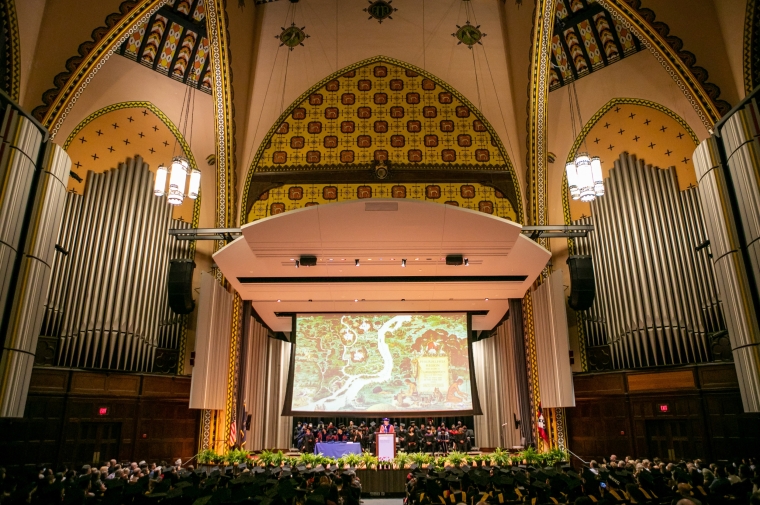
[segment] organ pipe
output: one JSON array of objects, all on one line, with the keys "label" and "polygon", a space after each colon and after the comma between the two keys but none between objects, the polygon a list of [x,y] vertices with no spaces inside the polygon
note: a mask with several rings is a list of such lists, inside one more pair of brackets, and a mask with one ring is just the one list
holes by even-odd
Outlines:
[{"label": "organ pipe", "polygon": [[164,199],[153,196],[152,173],[139,155],[113,169],[100,173],[88,172],[84,194],[68,193],[65,204],[64,217],[58,240],[62,247],[70,253],[66,256],[56,254],[42,329],[44,335],[60,337],[57,362],[59,366],[98,368],[151,372],[157,348],[178,349],[186,316],[175,315],[168,307],[167,282],[169,258],[188,258],[191,254],[189,243],[177,241],[168,236],[168,228],[188,228],[191,224],[171,219],[172,208]]},{"label": "organ pipe", "polygon": [[708,334],[723,330],[723,320],[714,271],[704,251],[699,252],[694,249],[704,241],[705,227],[699,207],[699,197],[696,187],[679,191],[675,168],[661,169],[647,164],[633,155],[622,153],[605,181],[606,195],[591,202],[592,217],[577,219],[574,224],[593,224],[596,230],[587,237],[575,239],[576,253],[593,256],[597,295],[591,308],[579,314],[589,347],[610,345],[614,368],[623,368],[704,362],[710,359]]},{"label": "organ pipe", "polygon": [[0,164],[0,263],[4,269],[3,274],[0,315],[2,354],[0,358],[0,417],[23,417],[39,334],[43,321],[43,311],[50,278],[50,269],[54,255],[54,249],[63,211],[71,161],[68,156],[60,147],[44,138],[44,129],[22,115],[15,104],[7,104],[1,132],[2,148]]},{"label": "organ pipe", "polygon": [[760,114],[756,100],[749,96],[745,105],[723,120],[713,135],[698,146],[693,156],[699,182],[701,205],[707,226],[707,232],[720,295],[745,412],[760,412],[760,324],[758,320],[760,275],[760,158],[759,126]]}]

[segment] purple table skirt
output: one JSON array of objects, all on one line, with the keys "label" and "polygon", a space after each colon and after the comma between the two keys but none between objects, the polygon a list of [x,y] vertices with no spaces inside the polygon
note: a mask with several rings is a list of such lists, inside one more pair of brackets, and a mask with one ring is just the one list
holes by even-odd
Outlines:
[{"label": "purple table skirt", "polygon": [[361,444],[353,442],[320,442],[315,444],[315,454],[321,454],[324,456],[334,458],[339,458],[347,454],[356,454],[361,455],[362,453]]}]

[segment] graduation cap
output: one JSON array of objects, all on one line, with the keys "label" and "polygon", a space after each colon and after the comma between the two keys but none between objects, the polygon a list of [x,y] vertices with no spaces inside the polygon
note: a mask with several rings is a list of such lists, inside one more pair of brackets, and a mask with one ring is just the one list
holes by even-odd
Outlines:
[{"label": "graduation cap", "polygon": [[375,427],[376,425],[376,424],[374,421],[370,423],[370,427]]},{"label": "graduation cap", "polygon": [[259,466],[255,466],[252,470],[253,473],[258,474],[264,473],[266,471],[265,468]]},{"label": "graduation cap", "polygon": [[510,476],[506,474],[499,472],[494,475],[492,479],[494,483],[500,486],[510,486],[514,483],[514,479]]},{"label": "graduation cap", "polygon": [[301,473],[302,473],[306,472],[307,468],[305,465],[297,465],[296,468],[297,471]]},{"label": "graduation cap", "polygon": [[531,482],[530,486],[538,489],[545,490],[549,490],[550,488],[548,485],[543,482],[538,480],[535,480]]},{"label": "graduation cap", "polygon": [[462,464],[460,467],[463,472],[466,473],[467,473],[471,471],[471,467],[470,466],[466,464]]}]

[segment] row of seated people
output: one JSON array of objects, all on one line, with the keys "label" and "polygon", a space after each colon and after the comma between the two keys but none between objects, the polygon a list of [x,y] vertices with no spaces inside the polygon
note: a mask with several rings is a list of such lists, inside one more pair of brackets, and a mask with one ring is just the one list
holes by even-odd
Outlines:
[{"label": "row of seated people", "polygon": [[314,452],[316,442],[353,442],[361,444],[362,451],[375,452],[375,433],[395,433],[396,439],[397,451],[412,452],[447,453],[454,450],[466,452],[472,449],[474,442],[474,432],[460,421],[448,427],[443,423],[437,427],[431,424],[417,426],[415,421],[411,421],[408,429],[404,423],[391,423],[386,418],[379,425],[373,421],[368,424],[365,420],[356,426],[351,420],[348,425],[340,424],[336,426],[331,422],[326,424],[318,423],[316,427],[310,423],[298,423],[295,429],[293,438],[295,447],[302,452]]},{"label": "row of seated people", "polygon": [[190,467],[159,466],[156,473],[127,470],[128,466],[115,471],[118,477],[107,480],[108,468],[103,472],[84,466],[80,471],[64,468],[58,473],[44,467],[37,472],[18,471],[13,475],[7,475],[4,469],[0,467],[0,505],[30,504],[35,505],[63,504],[68,505],[133,505],[162,503],[169,505],[255,503],[266,503],[270,505],[316,504],[325,505],[360,505],[361,483],[354,470],[340,470],[335,466],[328,468],[320,466],[310,470],[305,467],[258,467],[248,468],[244,463],[236,467],[229,467],[208,472]]},{"label": "row of seated people", "polygon": [[536,505],[564,503],[578,505],[615,505],[630,504],[653,505],[760,505],[760,474],[755,462],[751,461],[720,465],[701,465],[701,461],[664,464],[658,460],[653,461],[628,459],[619,461],[614,457],[600,465],[594,461],[578,473],[568,465],[562,464],[546,468],[536,468],[528,466],[493,468],[472,467],[448,468],[442,471],[415,468],[407,477],[406,505],[438,503],[480,503],[489,504],[526,503]]}]

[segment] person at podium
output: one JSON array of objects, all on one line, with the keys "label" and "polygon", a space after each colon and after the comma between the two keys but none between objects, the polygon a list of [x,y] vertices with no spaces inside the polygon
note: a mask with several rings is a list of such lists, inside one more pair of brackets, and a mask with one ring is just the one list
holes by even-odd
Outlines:
[{"label": "person at podium", "polygon": [[381,426],[380,425],[379,433],[395,433],[395,429],[393,425],[391,425],[389,419],[387,418],[383,418]]}]

